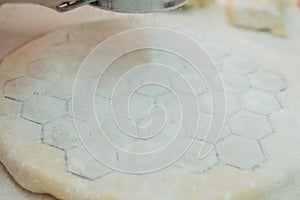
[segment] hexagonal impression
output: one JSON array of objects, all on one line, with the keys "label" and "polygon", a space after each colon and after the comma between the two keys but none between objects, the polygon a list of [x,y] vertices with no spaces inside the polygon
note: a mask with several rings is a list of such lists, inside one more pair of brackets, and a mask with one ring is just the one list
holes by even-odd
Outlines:
[{"label": "hexagonal impression", "polygon": [[[101,123],[106,120],[110,118],[112,118],[111,101],[111,100],[105,97],[99,96],[95,96],[95,104],[91,111],[88,105],[84,104],[78,104],[76,109],[77,113],[76,112],[76,117],[78,117],[82,116],[83,118],[88,117],[94,117],[95,113],[97,117],[97,120]],[[70,98],[67,102],[67,111],[69,116],[72,117],[73,117],[74,113],[73,112],[73,100],[71,99]]]},{"label": "hexagonal impression", "polygon": [[252,61],[254,60],[247,57],[238,55],[230,55],[232,56],[225,57],[222,61],[222,69],[229,72],[241,74],[247,74],[252,72],[257,68],[257,64],[256,64]]},{"label": "hexagonal impression", "polygon": [[281,106],[276,98],[273,94],[256,89],[250,89],[244,93],[240,94],[239,98],[241,103],[245,109],[258,113],[263,114],[265,115],[270,114],[281,109]]},{"label": "hexagonal impression", "polygon": [[197,97],[199,108],[202,111],[208,113],[213,113],[213,109],[212,100],[210,93],[209,94],[208,92],[203,94],[198,97]]},{"label": "hexagonal impression", "polygon": [[98,96],[96,96],[95,99],[95,104],[96,114],[100,122],[105,120],[111,117],[112,115],[111,104],[111,100],[104,97]]},{"label": "hexagonal impression", "polygon": [[107,174],[112,171],[112,170],[108,168],[103,165],[88,153],[87,150],[82,146],[80,146],[73,149],[67,150],[66,155],[66,164],[68,172],[79,176],[88,179],[93,180],[101,177]]},{"label": "hexagonal impression", "polygon": [[265,159],[264,154],[263,156],[262,150],[258,142],[254,140],[249,139],[237,136],[232,136],[228,138],[219,142],[216,147],[220,160],[225,164],[241,169],[246,170],[252,170],[259,166]]},{"label": "hexagonal impression", "polygon": [[227,48],[224,46],[219,45],[219,43],[222,41],[215,42],[217,41],[212,42],[211,40],[206,40],[208,41],[203,41],[202,44],[209,53],[209,54],[213,59],[218,60],[228,55],[228,48]]},{"label": "hexagonal impression", "polygon": [[137,66],[142,65],[146,63],[150,63],[152,58],[151,54],[153,53],[152,51],[154,50],[150,49],[138,49],[125,54],[121,56],[110,65],[108,69],[106,69],[107,72],[111,74],[115,74],[116,75],[121,76],[133,69]]},{"label": "hexagonal impression", "polygon": [[23,105],[23,110],[22,115],[21,113],[22,118],[41,124],[43,124],[54,120],[59,118],[66,114],[66,102],[56,98],[44,95],[39,97],[30,99],[24,102]]},{"label": "hexagonal impression", "polygon": [[[183,58],[171,52],[170,52],[163,50],[156,50],[158,49],[152,50],[151,48],[151,52],[148,53],[151,54],[151,60],[143,63],[158,63],[169,67],[173,70],[175,70],[179,72],[181,72],[185,71],[186,68],[192,68],[193,66],[187,61]],[[159,74],[159,71],[158,72]]]},{"label": "hexagonal impression", "polygon": [[5,116],[12,115],[19,113],[21,109],[21,102],[14,101],[8,100],[10,99],[0,98],[0,105],[4,105],[6,106],[1,106],[0,109],[0,116],[7,115]]},{"label": "hexagonal impression", "polygon": [[[165,125],[166,126],[160,126],[162,125],[158,123],[154,123],[154,124],[158,125],[143,131],[138,130],[139,135],[139,139],[136,140],[129,143],[123,147],[122,148],[127,151],[130,152],[138,154],[145,154],[158,151],[163,149],[170,145],[174,139],[179,138],[180,138],[180,142],[181,141],[192,140],[184,134],[184,132],[180,132],[179,126],[180,124],[178,119],[178,121],[168,120]],[[158,117],[154,115],[151,117],[155,118]]]},{"label": "hexagonal impression", "polygon": [[[117,96],[130,93],[131,87],[131,86],[128,80],[127,79],[123,79],[121,76],[109,73],[104,73],[99,81],[96,91],[96,95],[101,96],[108,98],[112,98],[113,95]],[[120,80],[120,84],[119,82]]]},{"label": "hexagonal impression", "polygon": [[237,96],[236,95],[226,94],[226,114],[229,115],[230,115],[239,111],[243,108],[242,107]]},{"label": "hexagonal impression", "polygon": [[116,117],[116,121],[117,120],[119,124],[117,124],[114,120],[110,119],[109,119],[105,121],[101,124],[101,129],[103,130],[103,134],[105,135],[107,140],[117,147],[121,147],[135,140],[135,138],[130,136],[129,134],[137,135],[137,129],[135,126],[131,126],[132,124],[133,123],[129,120],[124,118],[118,117]]},{"label": "hexagonal impression", "polygon": [[[214,111],[213,108],[214,108],[212,98],[210,93],[205,93],[197,97],[198,102],[200,111],[207,112],[205,113],[220,114],[225,114],[224,111]],[[225,107],[226,105],[225,112],[226,110],[226,115],[230,115],[236,112],[241,110],[241,105],[236,95],[226,94],[225,99],[226,97],[225,103],[226,101]],[[213,113],[214,112],[216,113]],[[223,113],[220,113],[221,112]]]},{"label": "hexagonal impression", "polygon": [[248,82],[246,78],[244,76],[236,74],[226,72],[222,72],[221,74],[222,76],[225,89],[226,92],[231,93],[238,93],[246,90],[250,87]]},{"label": "hexagonal impression", "polygon": [[[232,133],[231,132],[230,128],[226,120],[223,127],[220,126],[223,124],[220,124],[219,130],[212,128],[214,122],[219,122],[223,120],[222,116],[215,115],[208,113],[204,112],[200,112],[200,113],[192,115],[188,118],[183,119],[183,121],[182,125],[186,133],[189,137],[194,137],[201,140],[213,143],[217,142],[216,141],[226,137],[230,135]],[[199,121],[197,125],[197,119],[199,116]],[[194,129],[196,125],[197,129]],[[197,132],[194,131],[197,130]]]},{"label": "hexagonal impression", "polygon": [[202,173],[212,168],[218,164],[219,162],[215,151],[214,150],[209,153],[209,155],[204,158],[200,158],[198,155],[202,147],[203,148],[205,148],[205,146],[213,146],[212,144],[207,143],[197,140],[195,140],[191,147],[188,150],[183,156],[183,157],[178,160],[175,164],[175,166],[179,168],[188,172],[197,173]]},{"label": "hexagonal impression", "polygon": [[[164,139],[169,137],[162,137],[158,136],[160,133],[161,135],[165,128],[172,133],[169,134],[172,134],[174,130],[175,129],[168,129],[172,127],[168,127],[172,124],[174,128],[175,122],[179,123],[179,122],[175,120],[173,121],[172,119],[170,120],[167,119],[163,112],[158,111],[152,113],[148,116],[139,120],[138,120],[136,124],[139,138],[144,139],[149,139],[155,137],[159,140],[161,141],[166,140]],[[168,136],[168,134],[165,134],[165,136]],[[173,139],[168,138],[171,140]],[[157,141],[156,139],[155,142]]]},{"label": "hexagonal impression", "polygon": [[227,119],[233,133],[239,135],[251,138],[257,139],[261,139],[269,135],[273,132],[273,129],[268,120],[266,116],[246,111],[242,111],[240,112],[235,114],[231,116]]},{"label": "hexagonal impression", "polygon": [[287,84],[283,78],[279,75],[272,73],[263,71],[259,71],[249,75],[250,81],[250,83],[252,87],[264,90],[271,92],[276,92],[281,91],[287,88]]},{"label": "hexagonal impression", "polygon": [[46,144],[56,147],[60,149],[68,149],[76,146],[80,144],[80,141],[72,119],[68,117],[64,117],[66,118],[56,120],[51,122],[44,125],[43,130],[42,137],[42,141]]},{"label": "hexagonal impression", "polygon": [[[178,76],[171,77],[171,86],[173,91],[180,92],[189,95],[194,96],[198,96],[208,91],[205,81],[201,76],[201,75],[197,73],[198,72],[194,70],[194,71],[189,73],[187,72],[183,72],[186,74],[178,74]],[[182,82],[183,80],[189,83],[191,86],[189,89],[188,91],[187,88],[183,86]],[[183,77],[179,76],[182,75]],[[183,78],[184,76],[184,80]]]},{"label": "hexagonal impression", "polygon": [[136,121],[142,118],[147,116],[150,109],[150,108],[154,106],[154,101],[152,97],[140,95],[140,94],[135,93],[131,96],[127,95],[121,95],[113,98],[112,101],[112,107],[113,115],[117,115],[129,119]]},{"label": "hexagonal impression", "polygon": [[11,99],[19,101],[24,101],[38,96],[43,94],[45,91],[46,86],[45,83],[37,79],[24,76],[26,77],[20,77],[9,81],[5,83],[4,88],[4,96],[10,99]]},{"label": "hexagonal impression", "polygon": [[69,75],[60,75],[52,80],[49,80],[49,87],[47,87],[46,92],[48,95],[63,99],[65,99],[66,100],[71,98],[72,96],[73,88],[75,79],[75,75],[71,75],[73,74]]},{"label": "hexagonal impression", "polygon": [[156,98],[155,99],[155,105],[160,107],[165,110],[167,116],[174,117],[179,117],[183,114],[182,113],[179,101],[175,95],[171,93],[166,93],[168,94],[165,94]]},{"label": "hexagonal impression", "polygon": [[153,84],[151,85],[147,85],[140,88],[136,91],[139,94],[146,96],[153,97],[153,98],[164,94],[167,93],[168,93],[168,91],[165,87],[158,85]]}]

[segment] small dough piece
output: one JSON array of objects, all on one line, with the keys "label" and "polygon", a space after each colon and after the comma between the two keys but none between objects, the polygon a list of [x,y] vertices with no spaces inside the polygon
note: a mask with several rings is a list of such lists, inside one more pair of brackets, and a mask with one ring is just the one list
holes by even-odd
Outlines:
[{"label": "small dough piece", "polygon": [[282,13],[283,1],[279,0],[227,0],[227,16],[232,24],[236,26],[261,31],[269,31],[276,35],[283,36],[287,35],[282,19]]}]

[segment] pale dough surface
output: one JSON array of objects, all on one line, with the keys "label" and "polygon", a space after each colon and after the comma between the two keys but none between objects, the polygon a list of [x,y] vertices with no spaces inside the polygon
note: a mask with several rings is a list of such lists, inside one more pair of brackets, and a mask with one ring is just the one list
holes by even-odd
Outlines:
[{"label": "pale dough surface", "polygon": [[[220,36],[211,29],[203,30],[200,19],[199,25],[193,23],[193,28],[204,34],[198,37],[212,54],[224,76],[226,91],[231,102],[228,106],[230,112],[227,121],[230,128],[215,149],[215,153],[208,159],[198,162],[191,162],[194,158],[187,156],[174,166],[157,173],[141,176],[126,175],[105,169],[95,172],[79,165],[76,152],[77,142],[67,135],[62,141],[58,134],[48,138],[41,135],[41,127],[50,121],[55,123],[70,112],[68,106],[72,76],[78,68],[81,61],[95,43],[127,27],[121,23],[102,23],[56,32],[35,41],[6,58],[1,64],[0,83],[2,88],[0,113],[1,117],[0,134],[0,159],[17,182],[23,187],[34,192],[51,194],[60,199],[72,200],[91,199],[207,199],[298,199],[300,183],[299,171],[300,167],[299,152],[300,137],[299,133],[299,61],[296,56],[300,46],[298,35],[300,29],[296,22],[290,26],[291,37],[284,40],[265,35],[233,30],[223,26],[230,33]],[[206,93],[199,90],[199,101],[206,105]],[[189,24],[189,19],[183,19],[183,23]],[[65,130],[63,124],[57,131]],[[255,97],[262,96],[264,101]],[[44,66],[49,64],[53,62],[53,66]],[[88,37],[91,43],[86,43]],[[234,99],[239,98],[238,104]],[[207,111],[205,105],[202,110]],[[63,142],[67,138],[68,143]]]}]

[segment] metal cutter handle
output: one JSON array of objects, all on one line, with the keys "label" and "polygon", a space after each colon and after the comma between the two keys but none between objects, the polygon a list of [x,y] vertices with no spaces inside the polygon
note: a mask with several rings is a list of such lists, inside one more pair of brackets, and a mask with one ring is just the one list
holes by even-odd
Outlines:
[{"label": "metal cutter handle", "polygon": [[177,8],[184,4],[188,0],[0,0],[0,3],[30,3],[37,4],[49,7],[61,12],[67,11],[79,7],[83,5],[89,4],[97,7],[101,9],[117,12],[128,13],[140,13],[157,12],[169,10]]}]

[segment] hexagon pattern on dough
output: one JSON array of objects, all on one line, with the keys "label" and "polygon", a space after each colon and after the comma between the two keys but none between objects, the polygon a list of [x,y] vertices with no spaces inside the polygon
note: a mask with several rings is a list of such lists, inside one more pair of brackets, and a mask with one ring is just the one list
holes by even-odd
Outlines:
[{"label": "hexagon pattern on dough", "polygon": [[[205,175],[221,168],[250,173],[264,166],[268,156],[264,154],[261,141],[274,134],[274,128],[268,116],[278,113],[283,107],[276,97],[277,93],[288,88],[287,84],[281,75],[259,71],[259,63],[249,64],[249,58],[241,55],[225,57],[230,53],[221,48],[215,51],[215,58],[223,59],[223,65],[218,66],[222,71],[221,75],[224,80],[225,91],[228,99],[226,120],[218,142],[209,155],[204,159],[197,159],[197,153],[200,147],[214,147],[213,141],[205,137],[212,116],[217,115],[211,112],[212,107],[209,97],[209,93],[202,80],[196,80],[194,72],[188,70],[188,64],[182,60],[173,60],[173,55],[158,53],[150,55],[141,53],[139,62],[156,60],[163,61],[167,64],[174,64],[174,68],[183,74],[189,76],[193,87],[197,88],[194,94],[185,93],[179,86],[175,78],[167,81],[172,87],[185,95],[197,98],[201,109],[195,113],[190,113],[190,117],[200,113],[200,125],[193,146],[170,168],[181,175],[187,173],[191,176]],[[120,185],[124,186],[124,177],[129,178],[129,175],[122,175],[97,161],[92,155],[88,153],[78,137],[73,116],[71,90],[78,65],[65,65],[69,70],[59,65],[59,60],[55,64],[55,71],[49,71],[37,65],[42,63],[37,58],[37,61],[28,63],[30,69],[27,75],[4,81],[0,105],[12,104],[12,109],[0,109],[0,116],[5,116],[13,113],[13,118],[42,126],[39,137],[41,141],[31,141],[29,137],[24,139],[28,146],[33,145],[43,149],[42,154],[50,150],[52,163],[64,163],[64,166],[60,166],[57,174],[62,175],[63,186],[73,185],[70,190],[56,193],[43,187],[39,192],[47,192],[62,198],[71,199],[85,190],[84,183],[94,189],[98,184],[106,189],[116,183],[111,183],[108,179],[116,180],[120,179]],[[111,104],[114,84],[120,79],[123,68],[117,68],[123,65],[130,69],[130,62],[136,58],[132,54],[130,59],[123,58],[122,62],[117,61],[112,65],[116,67],[107,73],[97,89],[95,100],[96,115],[108,138],[118,146],[130,150],[138,149],[145,151],[161,146],[172,138],[177,129],[176,125],[180,111],[177,107],[176,100],[168,91],[157,86],[146,86],[133,95],[130,104],[132,112],[130,118],[126,118],[126,110],[119,109],[120,113],[112,113]],[[170,115],[169,126],[164,129],[165,135],[153,139],[151,145],[147,146],[127,135],[119,135],[125,132],[115,125],[114,114],[125,123],[135,123],[136,133],[146,135],[153,130],[143,130],[143,126],[149,122],[149,113],[162,117],[161,112],[151,113],[149,107],[165,106],[166,110]],[[68,49],[72,47],[82,48],[71,51],[79,58],[83,52],[88,53],[92,46],[83,46],[79,41],[71,44],[67,41],[58,47],[52,48],[50,52],[54,53],[58,49]],[[123,86],[117,100],[122,101],[132,88],[133,80],[128,80]],[[184,128],[186,138],[195,137],[189,133],[188,119]],[[71,30],[68,34],[72,37],[78,37],[82,34],[89,38],[85,33],[80,31],[73,35]],[[111,196],[121,187],[111,188],[105,195]],[[141,179],[135,177],[129,179],[135,184]],[[102,41],[102,36],[94,37],[95,42]],[[41,51],[48,51],[46,45],[42,45]],[[0,154],[1,161],[5,162],[6,158]],[[96,195],[87,193],[87,199],[91,194],[92,200]],[[215,44],[207,44],[213,50]],[[45,36],[43,40],[51,44]],[[119,159],[117,151],[114,159]],[[86,109],[85,105],[82,105],[82,111]],[[107,187],[102,184],[102,179],[104,184],[108,183]],[[11,140],[6,142],[11,146]],[[0,139],[8,136],[4,134]],[[58,177],[54,174],[53,180]]]}]

